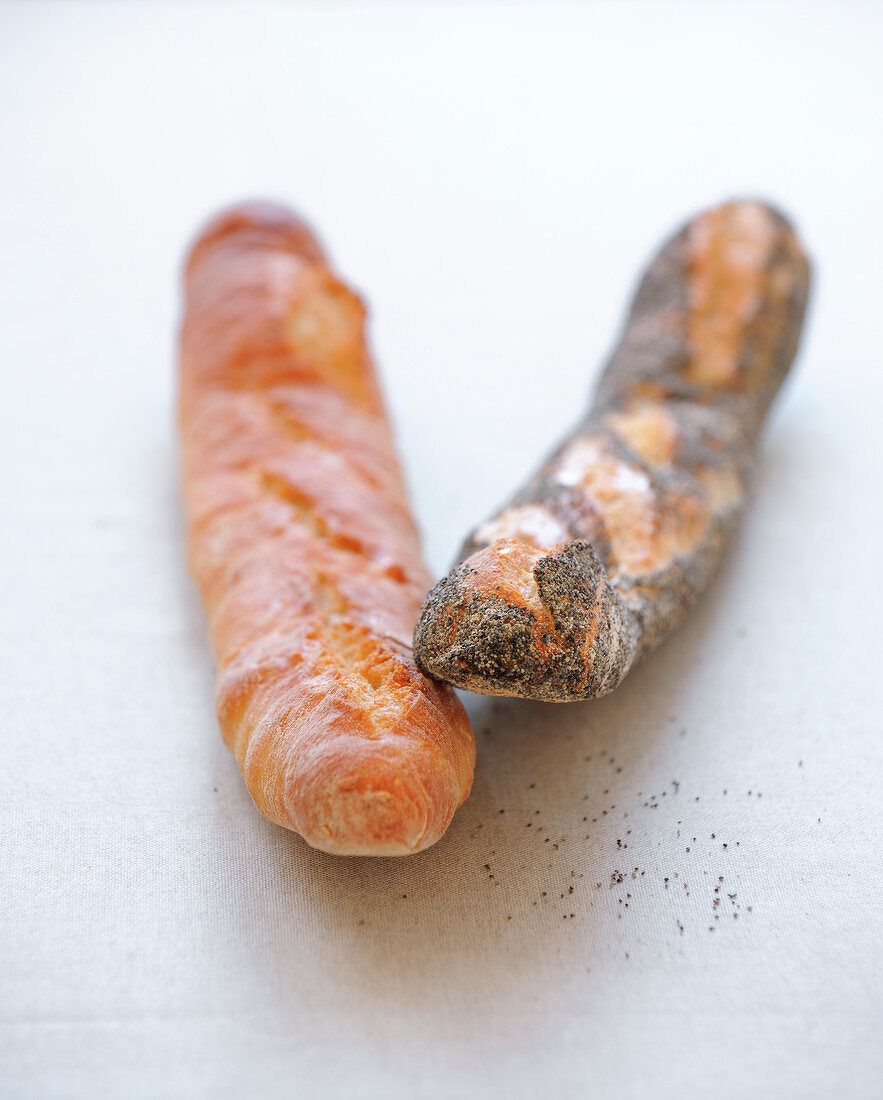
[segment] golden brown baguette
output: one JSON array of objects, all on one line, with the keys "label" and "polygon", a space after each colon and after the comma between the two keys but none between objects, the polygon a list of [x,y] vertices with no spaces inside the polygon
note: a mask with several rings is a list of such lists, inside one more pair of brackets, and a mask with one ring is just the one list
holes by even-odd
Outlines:
[{"label": "golden brown baguette", "polygon": [[411,633],[428,582],[364,332],[362,302],[331,273],[316,238],[296,216],[271,204],[248,204],[228,210],[207,226],[193,246],[186,269],[186,304],[181,344],[179,401],[182,477],[187,516],[190,563],[202,595],[219,672],[217,703],[220,725],[259,811],[327,852],[354,855],[401,855],[419,851],[439,839],[470,790],[476,749],[468,719],[451,689],[422,676],[412,659]]},{"label": "golden brown baguette", "polygon": [[613,691],[639,657],[651,651],[673,630],[710,579],[743,510],[758,434],[767,410],[795,355],[808,291],[808,263],[793,231],[781,214],[758,202],[732,202],[700,214],[665,245],[641,281],[621,341],[601,378],[595,401],[587,416],[505,507],[471,534],[461,551],[460,564],[429,593],[415,632],[415,656],[426,673],[475,692],[557,701],[585,699]]}]

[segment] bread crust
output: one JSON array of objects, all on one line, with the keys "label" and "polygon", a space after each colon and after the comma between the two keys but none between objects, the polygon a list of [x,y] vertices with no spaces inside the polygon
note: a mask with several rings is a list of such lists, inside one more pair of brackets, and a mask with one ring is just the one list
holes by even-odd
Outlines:
[{"label": "bread crust", "polygon": [[594,401],[586,416],[513,498],[466,539],[458,564],[428,595],[415,630],[414,647],[419,666],[429,674],[474,692],[569,702],[603,695],[614,689],[640,657],[656,648],[680,622],[714,573],[744,509],[759,433],[766,413],[796,353],[808,292],[810,266],[792,228],[779,212],[759,202],[730,202],[697,215],[663,247],[640,282],[621,340],[602,375]]},{"label": "bread crust", "polygon": [[411,633],[428,583],[389,426],[364,334],[365,311],[361,300],[335,277],[313,232],[291,212],[273,204],[249,203],[224,211],[201,232],[184,269],[186,300],[180,350],[179,393],[180,452],[190,564],[205,606],[218,674],[217,709],[224,740],[234,753],[257,808],[270,820],[295,831],[316,848],[343,855],[403,855],[422,850],[440,838],[471,787],[475,753],[473,733],[453,690],[422,675],[412,658]]}]

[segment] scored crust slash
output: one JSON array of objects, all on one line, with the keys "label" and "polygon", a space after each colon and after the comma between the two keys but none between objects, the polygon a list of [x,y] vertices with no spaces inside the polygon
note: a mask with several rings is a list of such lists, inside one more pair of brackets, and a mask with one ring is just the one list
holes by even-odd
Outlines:
[{"label": "scored crust slash", "polygon": [[573,432],[503,508],[468,536],[457,566],[429,593],[414,633],[417,664],[428,674],[474,692],[554,701],[580,700],[607,694],[619,684],[638,658],[653,650],[678,624],[713,575],[743,509],[758,437],[766,413],[796,353],[808,292],[809,264],[792,228],[780,213],[759,202],[730,202],[697,215],[661,249],[641,281],[619,344],[602,375],[592,407]]},{"label": "scored crust slash", "polygon": [[219,673],[217,701],[220,725],[258,808],[268,819],[296,831],[317,848],[348,855],[400,855],[419,851],[438,840],[470,790],[476,749],[468,719],[451,689],[421,674],[410,649],[412,627],[429,583],[366,341],[363,303],[331,273],[315,236],[292,213],[271,204],[251,204],[230,209],[209,225],[194,244],[185,272],[186,304],[181,345],[179,402],[182,475],[191,566],[203,598]]}]

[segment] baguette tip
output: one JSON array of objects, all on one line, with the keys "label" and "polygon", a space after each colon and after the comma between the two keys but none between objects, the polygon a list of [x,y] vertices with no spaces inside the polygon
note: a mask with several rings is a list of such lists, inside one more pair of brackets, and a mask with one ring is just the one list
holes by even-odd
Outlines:
[{"label": "baguette tip", "polygon": [[301,835],[311,847],[335,855],[369,857],[403,856],[415,854],[434,844],[446,830],[459,800],[451,798],[447,813],[444,809],[446,798],[432,797],[424,779],[431,785],[435,776],[417,774],[414,760],[391,745],[375,742],[362,742],[354,747],[356,757],[345,759],[336,753],[321,753],[305,764],[289,785],[286,801],[290,821],[286,823]]},{"label": "baguette tip", "polygon": [[418,665],[426,674],[476,693],[557,702],[580,701],[612,692],[628,672],[637,654],[638,631],[633,616],[620,598],[590,543],[578,539],[544,551],[513,539],[498,539],[460,564],[430,591],[414,632],[414,654]]},{"label": "baguette tip", "polygon": [[206,223],[198,233],[188,251],[184,269],[185,281],[189,280],[208,255],[220,245],[232,238],[247,238],[252,246],[295,254],[311,262],[322,262],[326,256],[317,235],[303,218],[285,205],[269,200],[247,200],[232,205],[220,211]]}]

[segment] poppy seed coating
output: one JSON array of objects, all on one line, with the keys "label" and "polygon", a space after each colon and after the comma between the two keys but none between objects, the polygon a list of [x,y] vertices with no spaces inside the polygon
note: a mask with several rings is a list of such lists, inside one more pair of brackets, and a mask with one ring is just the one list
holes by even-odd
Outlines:
[{"label": "poppy seed coating", "polygon": [[414,653],[425,673],[471,691],[552,701],[594,698],[614,689],[640,657],[656,648],[679,624],[715,572],[744,509],[760,428],[796,353],[809,287],[809,264],[793,230],[781,214],[758,202],[730,202],[697,215],[660,250],[640,283],[620,341],[602,375],[589,413],[509,502],[467,537],[457,566],[429,592],[414,633]]}]

